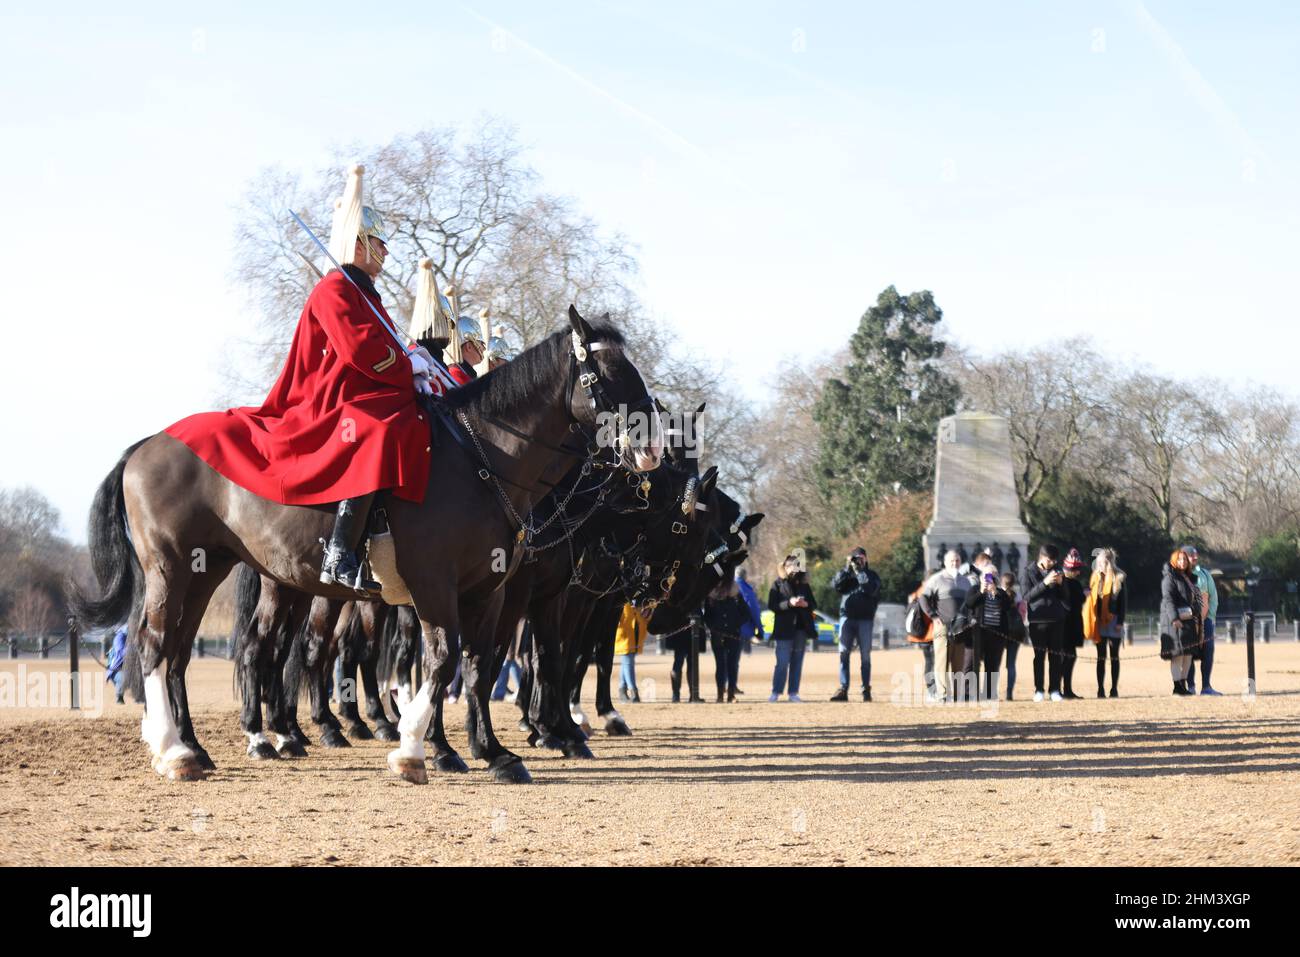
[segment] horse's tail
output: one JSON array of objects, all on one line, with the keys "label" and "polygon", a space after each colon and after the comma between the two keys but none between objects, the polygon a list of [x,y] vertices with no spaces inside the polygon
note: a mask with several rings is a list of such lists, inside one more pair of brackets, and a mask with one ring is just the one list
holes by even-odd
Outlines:
[{"label": "horse's tail", "polygon": [[249,565],[241,563],[237,574],[235,604],[232,629],[229,641],[230,657],[237,665],[231,670],[234,689],[240,700],[244,700],[246,680],[251,677],[256,682],[257,676],[241,666],[244,654],[250,642],[256,642],[251,626],[260,599],[261,575]]},{"label": "horse's tail", "polygon": [[404,661],[408,657],[403,642],[399,640],[398,607],[387,607],[385,611],[378,635],[378,648],[376,670],[378,682],[381,691],[397,685],[398,672],[402,670]]},{"label": "horse's tail", "polygon": [[304,701],[308,699],[310,684],[303,680],[307,673],[306,649],[311,622],[311,614],[305,616],[297,631],[292,638],[282,673],[284,701],[291,702],[296,699]]},{"label": "horse's tail", "polygon": [[98,488],[91,507],[88,529],[88,547],[92,567],[100,593],[98,597],[89,596],[75,583],[69,583],[68,594],[70,610],[83,626],[98,627],[114,626],[126,620],[134,608],[140,608],[143,600],[143,575],[129,535],[123,491],[123,473],[129,457],[148,439],[143,439],[129,447]]}]

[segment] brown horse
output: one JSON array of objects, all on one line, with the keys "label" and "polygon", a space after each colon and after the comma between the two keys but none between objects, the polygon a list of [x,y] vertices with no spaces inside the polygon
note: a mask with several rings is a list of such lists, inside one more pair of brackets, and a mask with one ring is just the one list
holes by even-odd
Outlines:
[{"label": "brown horse", "polygon": [[[539,481],[567,465],[574,453],[561,446],[575,424],[591,445],[620,440],[619,455],[638,472],[658,466],[663,442],[655,427],[634,443],[629,437],[623,410],[641,411],[652,404],[642,377],[625,352],[621,335],[605,323],[593,328],[570,306],[570,330],[556,332],[517,359],[448,396],[446,424],[429,411],[431,471],[422,503],[390,499],[386,507],[399,573],[411,595],[431,668],[453,672],[460,638],[489,654],[504,583],[531,531],[529,512],[546,490]],[[328,537],[334,516],[330,508],[287,506],[256,496],[224,478],[175,439],[162,432],[130,447],[99,488],[92,509],[89,537],[92,565],[104,595],[94,599],[74,593],[75,612],[87,623],[111,623],[130,616],[143,674],[146,710],[142,731],[157,771],[172,780],[201,778],[205,771],[177,730],[167,678],[174,662],[187,658],[200,620],[215,589],[240,560],[279,587],[263,590],[263,600],[285,610],[303,605],[289,600],[288,591],[339,599],[355,597],[348,589],[318,582],[321,539]],[[432,675],[403,707],[400,747],[389,755],[388,767],[408,781],[425,783],[423,738],[432,712]],[[504,751],[492,767],[508,776],[519,758]],[[259,631],[267,637],[281,624],[270,614]],[[245,720],[260,724],[260,708],[245,708]],[[487,681],[491,676],[467,674],[466,681]]]}]

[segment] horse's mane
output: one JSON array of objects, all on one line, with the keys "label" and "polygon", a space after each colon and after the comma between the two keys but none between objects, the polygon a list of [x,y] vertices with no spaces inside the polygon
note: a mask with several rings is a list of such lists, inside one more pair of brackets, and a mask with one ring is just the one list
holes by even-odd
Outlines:
[{"label": "horse's mane", "polygon": [[[454,408],[470,407],[482,414],[499,416],[555,390],[561,377],[567,370],[567,361],[571,348],[571,330],[567,327],[551,334],[509,362],[465,385],[450,391],[446,398],[447,406]],[[608,343],[621,350],[625,344],[623,335],[616,328],[604,323],[592,324],[593,340]]]}]

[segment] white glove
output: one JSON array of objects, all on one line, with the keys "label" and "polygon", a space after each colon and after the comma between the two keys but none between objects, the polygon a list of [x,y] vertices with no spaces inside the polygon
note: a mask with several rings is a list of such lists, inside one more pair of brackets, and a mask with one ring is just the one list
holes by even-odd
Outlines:
[{"label": "white glove", "polygon": [[422,376],[416,375],[413,380],[416,392],[421,395],[430,396],[434,394],[433,389],[428,379]]},{"label": "white glove", "polygon": [[431,364],[422,356],[417,352],[413,352],[407,357],[411,360],[413,374],[418,378],[423,378],[427,379],[432,370]]}]

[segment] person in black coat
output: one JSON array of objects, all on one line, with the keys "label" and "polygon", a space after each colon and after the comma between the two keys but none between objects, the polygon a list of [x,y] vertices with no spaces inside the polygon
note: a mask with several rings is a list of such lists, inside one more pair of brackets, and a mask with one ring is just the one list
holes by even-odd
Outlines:
[{"label": "person in black coat", "polygon": [[1028,608],[1028,631],[1034,653],[1033,668],[1035,687],[1034,701],[1043,701],[1045,696],[1044,667],[1046,662],[1049,682],[1048,690],[1053,701],[1064,700],[1061,693],[1065,622],[1069,605],[1063,586],[1064,574],[1058,563],[1059,551],[1055,545],[1045,544],[1040,547],[1037,561],[1024,569],[1021,581],[1021,595]]},{"label": "person in black coat", "polygon": [[718,703],[736,701],[736,685],[731,683],[732,663],[741,654],[741,642],[740,633],[743,624],[750,620],[750,612],[741,595],[735,579],[728,579],[717,586],[706,598],[704,609],[704,622],[708,630],[715,661],[715,677]]},{"label": "person in black coat", "polygon": [[988,572],[983,574],[980,587],[969,590],[963,604],[963,610],[971,624],[972,643],[976,651],[974,665],[977,681],[977,695],[982,700],[997,700],[998,673],[1012,626],[1012,617],[1020,615],[1010,595],[1000,587],[996,573]]},{"label": "person in black coat", "polygon": [[798,694],[804,652],[808,639],[815,639],[816,631],[813,612],[817,606],[799,555],[792,554],[786,558],[778,569],[777,578],[769,590],[769,608],[774,614],[772,637],[776,653],[772,692],[768,700],[774,703],[788,686],[788,701],[801,702]]},{"label": "person in black coat", "polygon": [[871,652],[873,641],[874,622],[881,586],[879,576],[869,568],[865,549],[858,547],[853,549],[844,566],[832,579],[832,587],[842,596],[840,604],[839,650],[840,654],[840,688],[829,700],[843,702],[848,700],[849,672],[852,654],[855,644],[859,649],[861,664],[862,695],[864,701],[871,701]]},{"label": "person in black coat", "polygon": [[1200,657],[1202,645],[1200,628],[1201,622],[1201,593],[1191,573],[1190,558],[1181,550],[1176,550],[1162,570],[1160,624],[1161,657],[1170,661],[1174,695],[1191,695],[1186,684],[1193,660]]},{"label": "person in black coat", "polygon": [[1074,693],[1072,679],[1077,657],[1077,650],[1083,646],[1084,636],[1083,612],[1085,600],[1085,588],[1081,577],[1085,564],[1078,550],[1071,547],[1063,563],[1064,578],[1062,585],[1067,601],[1067,606],[1063,639],[1062,672],[1062,694],[1065,699],[1079,699],[1083,696]]}]

